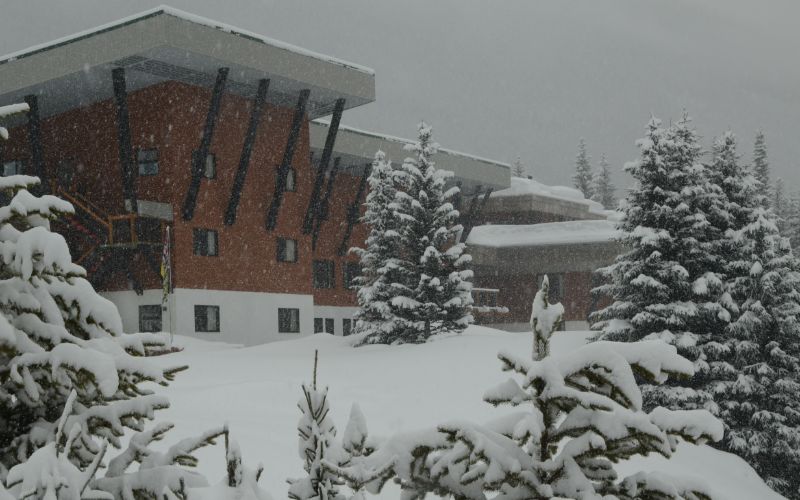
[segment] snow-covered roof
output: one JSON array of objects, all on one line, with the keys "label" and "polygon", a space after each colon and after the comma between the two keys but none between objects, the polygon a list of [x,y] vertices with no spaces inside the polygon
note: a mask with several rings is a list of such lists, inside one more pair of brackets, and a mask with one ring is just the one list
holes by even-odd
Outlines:
[{"label": "snow-covered roof", "polygon": [[374,100],[374,71],[369,68],[318,53],[166,6],[160,6],[122,19],[0,57],[0,104],[19,101],[24,94],[39,93],[43,115],[51,114],[110,97],[110,70],[116,67],[128,68],[128,89],[133,90],[165,80],[176,80],[211,86],[218,67],[230,67],[226,90],[246,96],[254,95],[258,80],[265,77],[271,80],[268,98],[293,103],[300,89],[311,89],[309,111],[312,118],[330,114],[336,98],[345,98],[348,109]]},{"label": "snow-covered roof", "polygon": [[472,229],[467,240],[468,245],[498,248],[513,247],[547,246],[556,245],[604,243],[614,241],[617,235],[616,224],[608,220],[579,220],[575,221],[556,222],[526,225],[487,225],[477,226]]},{"label": "snow-covered roof", "polygon": [[613,212],[604,209],[600,203],[587,199],[583,196],[582,192],[574,188],[563,186],[551,186],[543,184],[535,180],[517,177],[511,177],[509,188],[493,192],[491,198],[534,196],[555,199],[585,205],[588,211],[594,214],[607,216]]},{"label": "snow-covered roof", "polygon": [[[504,189],[509,186],[511,165],[505,163],[440,147],[438,153],[434,158],[437,167],[454,172],[455,180],[462,183],[462,187],[467,194],[471,194],[473,189],[479,185],[484,189]],[[409,154],[403,147],[414,142],[409,139],[368,131],[346,126],[340,126],[337,135],[335,151],[337,155],[343,156],[343,162],[362,165],[371,162],[375,154],[379,149],[386,153],[388,159],[394,163],[401,163]],[[322,150],[328,130],[328,123],[320,120],[313,120],[310,125],[311,150]]]}]

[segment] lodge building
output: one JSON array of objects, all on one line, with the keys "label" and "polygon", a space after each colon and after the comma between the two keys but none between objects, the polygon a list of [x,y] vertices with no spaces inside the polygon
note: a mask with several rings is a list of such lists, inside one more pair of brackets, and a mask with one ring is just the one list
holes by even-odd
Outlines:
[{"label": "lodge building", "polygon": [[[65,235],[75,261],[84,267],[94,287],[118,306],[126,332],[168,329],[176,333],[251,345],[323,331],[346,336],[350,331],[356,300],[349,281],[358,273],[357,258],[346,250],[363,242],[368,228],[359,223],[371,157],[380,148],[396,163],[404,160],[404,140],[340,126],[345,111],[375,101],[374,71],[169,8],[161,7],[0,59],[0,105],[26,101],[31,110],[10,124],[10,139],[0,146],[1,175],[26,174],[40,177],[39,193],[57,195],[73,203],[75,214],[53,228]],[[459,202],[465,239],[480,226],[502,222],[489,217],[499,197],[491,195],[512,188],[509,165],[442,149],[435,159],[437,166],[454,172],[453,182],[463,187]],[[169,237],[172,288],[167,315],[162,312],[160,266],[166,233]],[[476,285],[486,282],[485,297],[502,298],[500,274],[492,271],[477,274]]]}]

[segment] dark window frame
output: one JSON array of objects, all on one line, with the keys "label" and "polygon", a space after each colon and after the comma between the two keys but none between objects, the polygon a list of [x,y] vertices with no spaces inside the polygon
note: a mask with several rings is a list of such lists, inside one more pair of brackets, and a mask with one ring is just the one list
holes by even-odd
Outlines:
[{"label": "dark window frame", "polygon": [[[138,312],[139,332],[159,332],[163,331],[163,310],[162,305],[143,304],[138,306]],[[148,323],[157,321],[158,327],[157,329],[149,328],[144,326]],[[153,317],[147,318],[146,317],[145,311],[149,311],[149,314],[153,314]],[[153,312],[157,310],[158,314],[158,318],[156,321]]]},{"label": "dark window frame", "polygon": [[[335,262],[332,260],[314,260],[312,264],[312,286],[316,289],[332,289],[336,287],[335,272]],[[320,273],[322,272],[322,266],[330,267],[325,272],[324,276],[320,277]]]},{"label": "dark window frame", "polygon": [[[217,177],[217,161],[216,156],[213,152],[208,152],[205,160],[203,164],[203,171],[202,178],[210,180],[215,180]],[[197,149],[192,152],[192,161],[194,162],[196,157],[199,152]],[[211,175],[209,175],[209,158],[211,162]]]},{"label": "dark window frame", "polygon": [[300,308],[278,308],[278,333],[300,333]]},{"label": "dark window frame", "polygon": [[[159,161],[160,155],[158,147],[153,147],[149,148],[136,148],[136,159],[138,176],[149,177],[158,175],[160,172],[160,166]],[[142,158],[143,154],[154,152],[155,159],[149,158]],[[148,170],[147,166],[152,166],[156,166],[154,171]]]},{"label": "dark window frame", "polygon": [[348,336],[352,334],[353,322],[354,321],[350,318],[343,318],[342,321],[342,336]]},{"label": "dark window frame", "polygon": [[[208,256],[215,257],[219,256],[219,234],[217,230],[204,228],[193,228],[193,255],[200,256]],[[213,249],[209,248],[209,234],[213,234]]]},{"label": "dark window frame", "polygon": [[343,283],[342,281],[344,289],[352,290],[357,289],[353,281],[353,280],[361,275],[362,270],[360,262],[351,261],[347,261],[342,264]]},{"label": "dark window frame", "polygon": [[[286,238],[278,237],[276,245],[276,259],[278,262],[295,263],[298,261],[298,249],[297,240],[290,238]],[[290,259],[286,258],[286,243],[291,242],[294,248],[294,258]]]},{"label": "dark window frame", "polygon": [[335,322],[334,318],[324,318],[324,329],[325,333],[328,333],[332,335],[335,335]]},{"label": "dark window frame", "polygon": [[[219,333],[221,325],[221,315],[220,306],[216,305],[196,305],[194,307],[195,332],[206,333]],[[216,310],[216,329],[213,329],[208,326],[208,310]],[[200,312],[204,310],[204,314]]]},{"label": "dark window frame", "polygon": [[[4,177],[14,175],[24,175],[25,170],[27,161],[23,159],[8,159],[4,160],[0,164],[0,175]],[[15,165],[17,169],[17,173],[6,173],[6,165]]]},{"label": "dark window frame", "polygon": [[324,330],[324,318],[320,317],[315,317],[314,320],[314,334],[322,333]]}]

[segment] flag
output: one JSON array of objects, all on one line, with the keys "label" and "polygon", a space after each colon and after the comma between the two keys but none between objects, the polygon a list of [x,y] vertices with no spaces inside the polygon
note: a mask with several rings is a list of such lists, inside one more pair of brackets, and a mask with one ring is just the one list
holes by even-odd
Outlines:
[{"label": "flag", "polygon": [[170,241],[170,229],[168,225],[165,229],[165,233],[162,254],[162,258],[160,272],[162,280],[162,304],[166,305],[168,300],[168,294],[170,293],[172,284],[171,281],[171,267],[170,263],[171,259],[170,252],[171,254]]}]

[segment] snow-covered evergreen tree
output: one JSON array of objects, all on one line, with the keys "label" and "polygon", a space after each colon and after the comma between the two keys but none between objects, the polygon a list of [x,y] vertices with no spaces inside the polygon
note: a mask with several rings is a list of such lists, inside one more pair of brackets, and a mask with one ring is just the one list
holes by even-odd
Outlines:
[{"label": "snow-covered evergreen tree", "polygon": [[[592,328],[601,330],[599,337],[604,340],[633,341],[658,338],[675,345],[692,360],[702,363],[702,345],[712,340],[712,335],[723,331],[735,306],[726,293],[723,279],[724,261],[716,249],[723,236],[708,217],[720,210],[721,196],[720,188],[709,182],[707,168],[700,163],[701,150],[689,119],[685,116],[664,130],[657,119],[652,119],[648,125],[646,137],[637,142],[641,151],[639,159],[625,167],[637,182],[622,204],[623,217],[619,224],[621,240],[630,249],[618,257],[612,265],[598,271],[607,282],[593,291],[613,298],[612,304],[591,316]],[[647,407],[685,400],[682,404],[703,405],[711,398],[707,386],[714,383],[700,372],[694,391],[670,385],[646,390]]]},{"label": "snow-covered evergreen tree", "polygon": [[575,172],[573,176],[574,186],[582,192],[585,198],[591,199],[593,195],[593,174],[585,141],[582,137],[579,141],[578,150],[575,163]]},{"label": "snow-covered evergreen tree", "polygon": [[772,191],[772,201],[771,206],[777,218],[778,229],[782,234],[785,229],[785,224],[788,217],[789,205],[789,200],[786,199],[784,189],[784,183],[782,178],[776,178]]},{"label": "snow-covered evergreen tree", "polygon": [[765,136],[762,130],[757,130],[753,153],[753,172],[755,177],[760,183],[759,193],[762,197],[765,206],[769,206],[771,200],[770,193],[770,173]]},{"label": "snow-covered evergreen tree", "polygon": [[793,249],[800,248],[800,192],[796,192],[788,199],[787,206],[787,212],[783,234],[789,239]]},{"label": "snow-covered evergreen tree", "polygon": [[608,162],[604,153],[600,159],[598,171],[593,175],[592,200],[602,204],[605,209],[612,210],[616,208],[617,202],[615,195],[616,188],[611,179],[611,175]]},{"label": "snow-covered evergreen tree", "polygon": [[[384,443],[368,459],[375,467],[388,462],[393,464],[392,472],[403,491],[403,500],[421,500],[429,493],[447,498],[520,500],[558,498],[681,499],[692,500],[713,498],[709,487],[699,481],[672,477],[665,474],[640,472],[621,479],[614,467],[621,460],[655,453],[670,458],[681,440],[697,444],[722,438],[722,424],[705,410],[673,411],[659,406],[648,413],[642,410],[642,396],[633,373],[654,383],[664,382],[668,377],[693,375],[692,363],[678,355],[675,347],[657,340],[632,343],[595,342],[560,356],[549,355],[550,334],[544,334],[537,338],[542,345],[535,349],[538,360],[525,359],[510,353],[498,354],[504,369],[517,375],[485,393],[484,400],[493,405],[510,405],[521,409],[483,425],[465,421],[446,422],[433,430],[395,436]],[[532,321],[551,334],[558,304],[537,310]],[[546,290],[543,286],[533,303],[546,304]],[[368,486],[370,491],[379,492],[386,480],[377,480]]]},{"label": "snow-covered evergreen tree", "polygon": [[351,249],[360,257],[361,273],[355,280],[357,291],[358,309],[355,315],[355,333],[364,333],[387,341],[398,336],[400,327],[395,314],[396,306],[391,303],[396,294],[392,284],[404,281],[404,271],[400,259],[401,252],[399,227],[400,221],[393,205],[397,191],[394,170],[382,151],[378,151],[374,158],[368,180],[369,190],[365,203],[366,209],[362,221],[368,226],[370,231],[365,243],[365,248],[357,248]]},{"label": "snow-covered evergreen tree", "polygon": [[520,156],[517,156],[513,164],[512,174],[517,177],[522,178],[526,178],[526,170],[523,164]]},{"label": "snow-covered evergreen tree", "polygon": [[315,353],[313,382],[309,385],[302,384],[303,396],[297,404],[302,414],[298,424],[299,454],[304,463],[304,469],[308,475],[295,479],[290,479],[288,497],[294,500],[344,500],[344,496],[340,493],[341,479],[322,466],[323,460],[335,465],[341,464],[342,458],[342,451],[335,440],[336,428],[329,414],[329,405],[327,397],[328,389],[317,387],[317,353]]},{"label": "snow-covered evergreen tree", "polygon": [[473,321],[471,313],[471,285],[472,272],[468,267],[471,257],[464,252],[465,245],[457,241],[463,227],[457,221],[459,214],[450,200],[459,192],[459,187],[445,188],[446,179],[453,173],[437,169],[432,159],[439,146],[431,141],[431,129],[426,123],[420,123],[418,142],[405,147],[415,155],[406,159],[397,174],[398,187],[394,201],[389,206],[397,220],[397,232],[401,241],[395,270],[398,280],[388,282],[394,296],[389,302],[395,312],[391,332],[381,331],[365,336],[364,343],[409,343],[424,342],[432,335],[443,332],[460,332]]},{"label": "snow-covered evergreen tree", "polygon": [[540,360],[549,355],[549,350],[550,338],[555,330],[563,322],[564,308],[560,303],[554,304],[549,304],[549,279],[546,274],[543,278],[540,289],[535,295],[532,305],[532,311],[530,321],[530,325],[533,335],[533,343],[532,360]]}]

